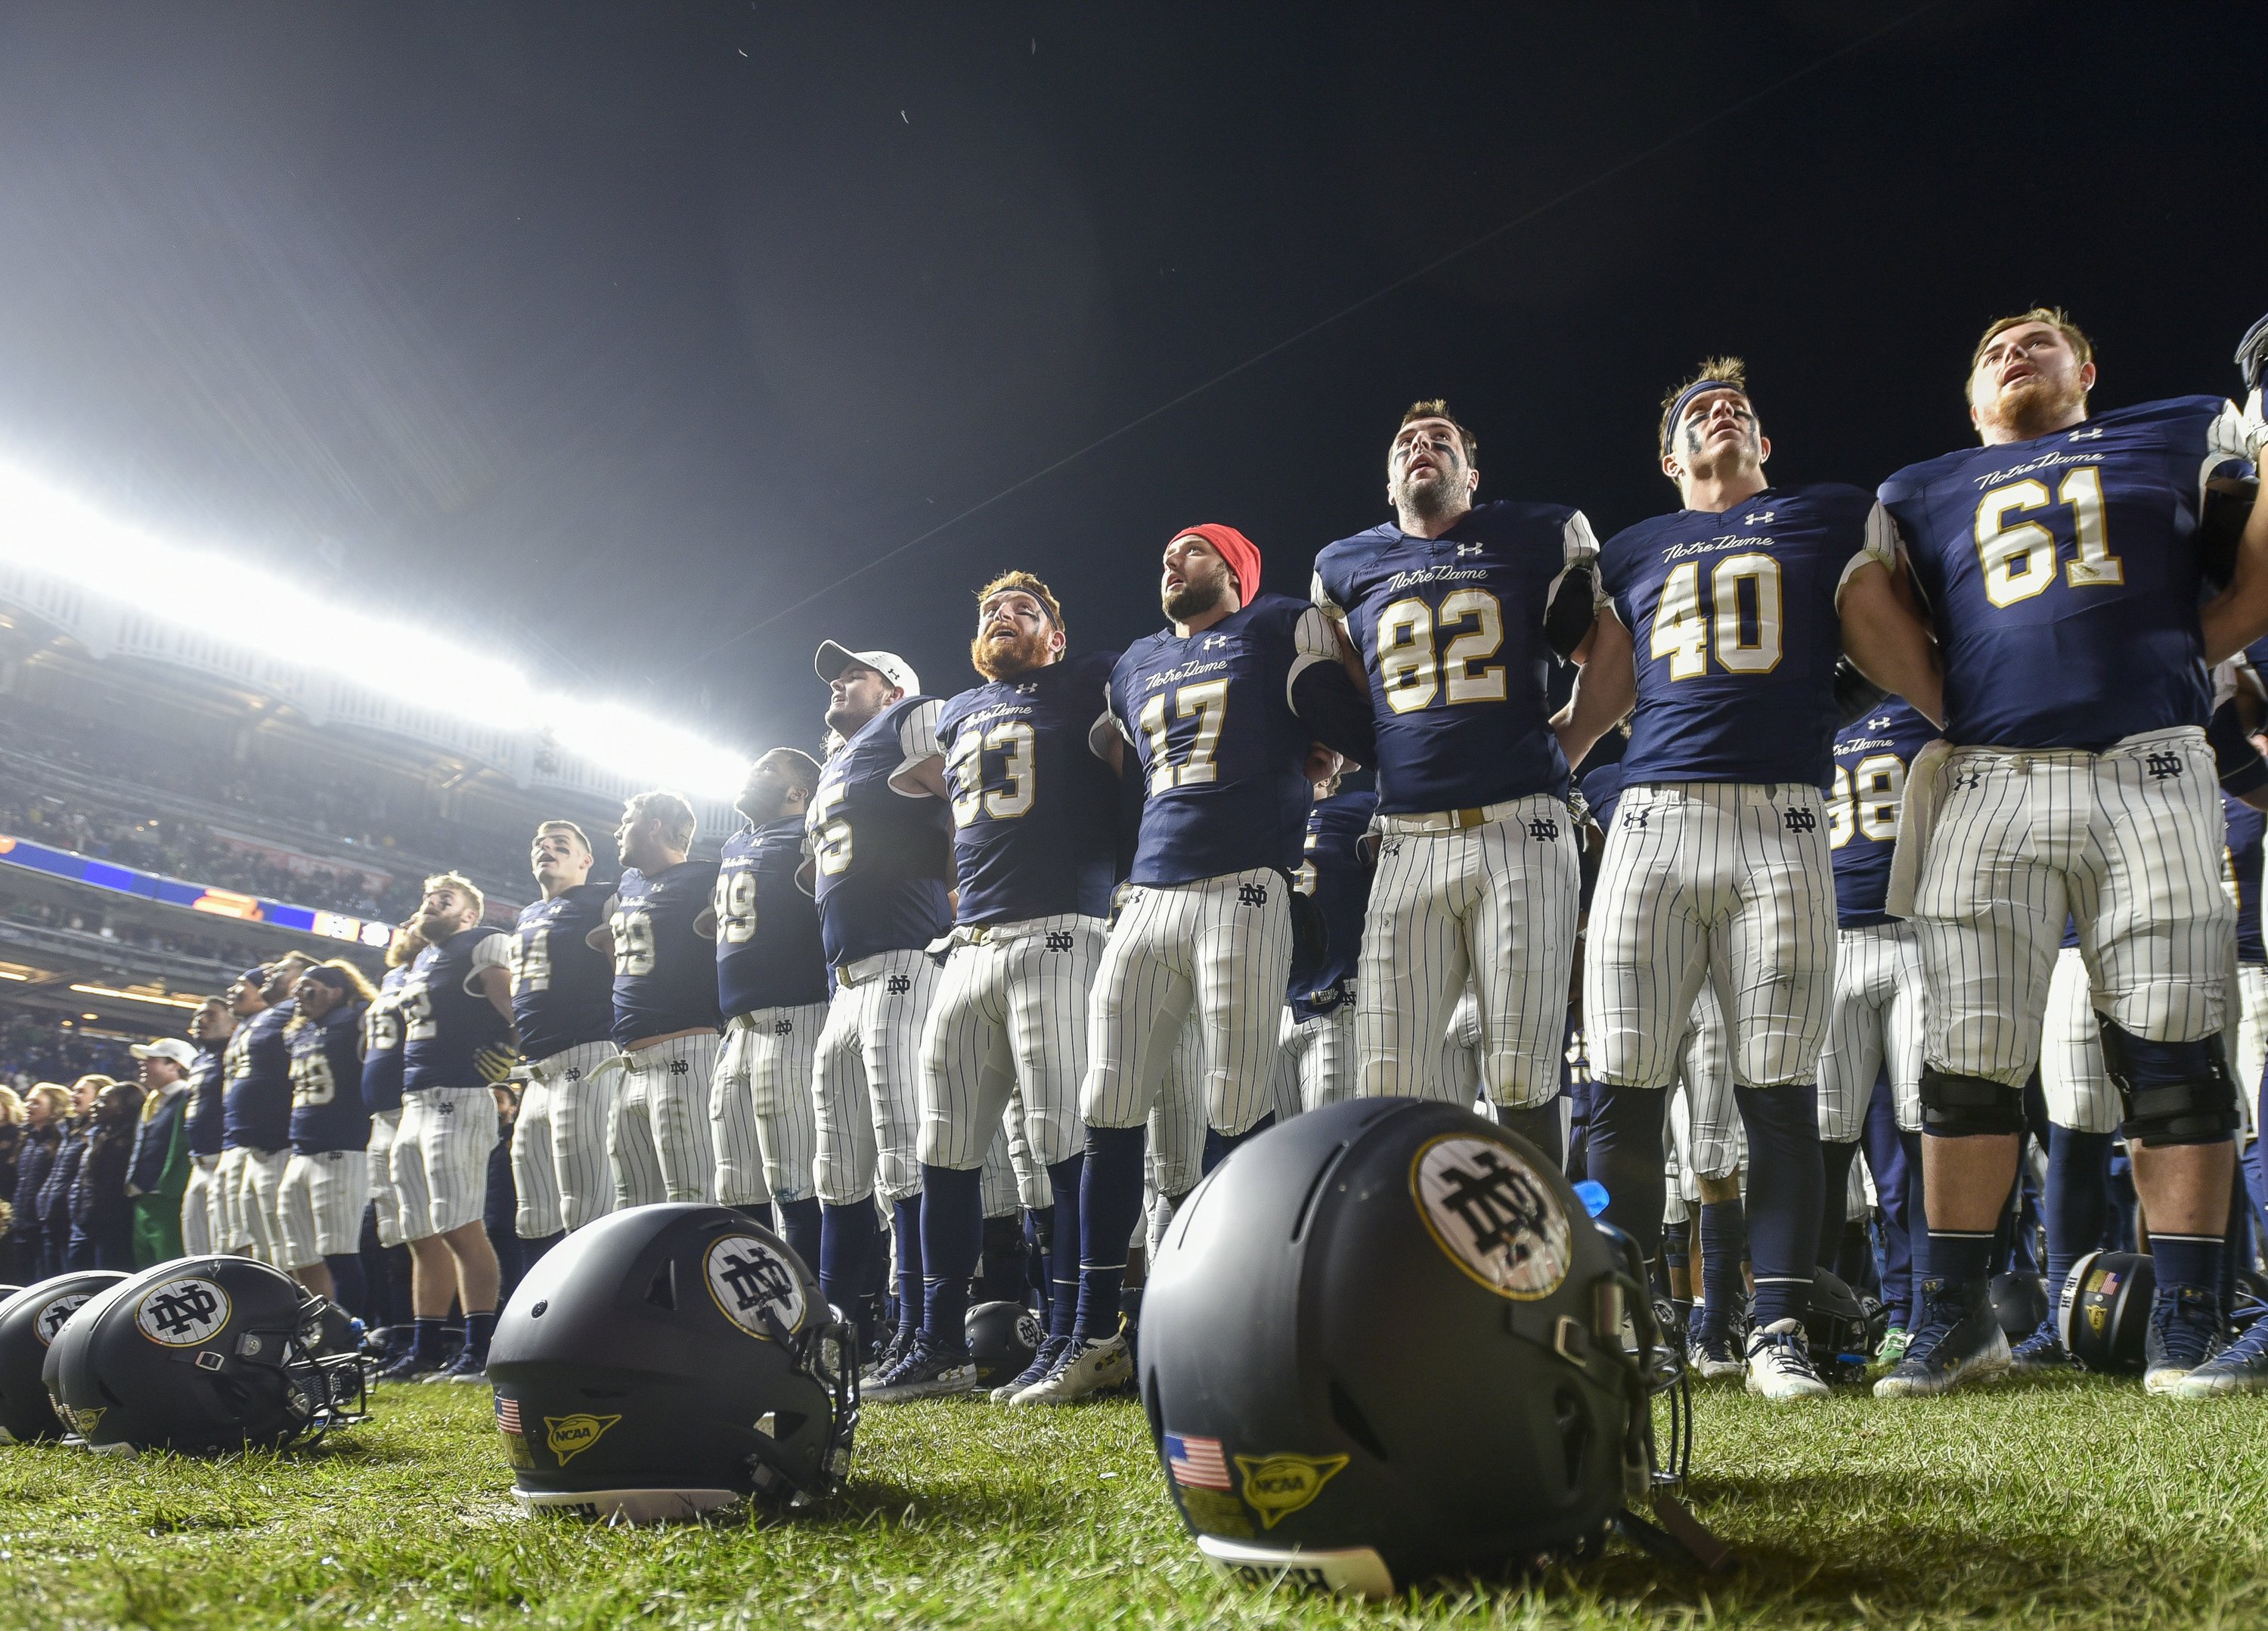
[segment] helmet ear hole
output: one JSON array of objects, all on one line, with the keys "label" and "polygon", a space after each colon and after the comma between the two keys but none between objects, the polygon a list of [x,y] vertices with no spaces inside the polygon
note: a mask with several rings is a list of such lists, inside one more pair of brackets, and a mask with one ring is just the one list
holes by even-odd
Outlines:
[{"label": "helmet ear hole", "polygon": [[677,1306],[675,1278],[675,1264],[674,1259],[664,1263],[656,1273],[644,1300],[654,1306],[674,1311]]},{"label": "helmet ear hole", "polygon": [[1335,1374],[1329,1378],[1329,1399],[1333,1419],[1338,1427],[1373,1458],[1382,1463],[1388,1459],[1384,1445],[1351,1395]]},{"label": "helmet ear hole", "polygon": [[1591,1446],[1592,1418],[1580,1396],[1571,1388],[1562,1387],[1555,1391],[1553,1401],[1555,1416],[1563,1454],[1565,1485],[1572,1492],[1581,1489]]}]

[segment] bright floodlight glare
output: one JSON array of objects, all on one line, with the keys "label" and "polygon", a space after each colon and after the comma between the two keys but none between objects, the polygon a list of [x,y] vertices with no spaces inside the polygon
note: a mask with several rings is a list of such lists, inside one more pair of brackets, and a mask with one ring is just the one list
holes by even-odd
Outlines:
[{"label": "bright floodlight glare", "polygon": [[405,703],[508,732],[549,729],[563,749],[617,773],[711,798],[730,798],[739,786],[746,756],[616,703],[586,703],[537,690],[520,670],[426,630],[377,618],[325,601],[219,553],[198,551],[151,535],[0,463],[0,561],[75,584],[147,616],[180,624],[275,659],[327,672]]}]

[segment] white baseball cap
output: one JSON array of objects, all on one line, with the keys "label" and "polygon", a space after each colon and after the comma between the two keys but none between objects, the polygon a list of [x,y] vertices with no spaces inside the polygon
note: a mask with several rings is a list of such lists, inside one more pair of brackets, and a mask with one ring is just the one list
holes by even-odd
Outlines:
[{"label": "white baseball cap", "polygon": [[195,1064],[196,1052],[188,1042],[173,1038],[166,1038],[148,1044],[134,1044],[129,1051],[136,1059],[165,1058],[187,1069]]},{"label": "white baseball cap", "polygon": [[819,678],[831,683],[848,666],[859,665],[876,670],[909,696],[918,693],[920,689],[917,676],[909,664],[895,653],[880,650],[854,651],[832,639],[822,642],[815,653],[814,667]]}]

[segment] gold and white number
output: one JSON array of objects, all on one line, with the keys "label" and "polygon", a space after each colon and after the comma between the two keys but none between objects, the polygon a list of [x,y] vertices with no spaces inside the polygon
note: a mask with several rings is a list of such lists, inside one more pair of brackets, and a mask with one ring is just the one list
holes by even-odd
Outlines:
[{"label": "gold and white number", "polygon": [[[1667,577],[1653,618],[1649,653],[1653,660],[1668,659],[1672,681],[1695,678],[1707,673],[1712,649],[1719,668],[1735,674],[1764,674],[1777,668],[1783,654],[1783,598],[1781,565],[1773,557],[1749,552],[1719,560],[1710,572],[1708,607],[1702,602],[1700,563],[1689,561],[1674,568]],[[1748,638],[1742,609],[1742,585],[1749,584],[1755,610],[1754,639]]]},{"label": "gold and white number", "polygon": [[642,977],[652,973],[657,951],[652,921],[646,911],[623,906],[611,915],[610,926],[614,948],[615,974],[619,977]]},{"label": "gold and white number", "polygon": [[[1504,700],[1507,694],[1504,666],[1476,667],[1498,653],[1504,639],[1499,597],[1484,589],[1460,588],[1442,598],[1438,612],[1422,599],[1408,598],[1390,603],[1380,615],[1375,635],[1375,654],[1381,690],[1389,707],[1399,713],[1421,710],[1442,696],[1448,705]],[[1437,662],[1436,633],[1466,623],[1472,626],[1450,638]]]},{"label": "gold and white number", "polygon": [[1906,772],[1905,762],[1888,753],[1867,756],[1851,771],[1837,765],[1830,803],[1830,848],[1840,849],[1858,835],[1881,843],[1896,840]]},{"label": "gold and white number", "polygon": [[2029,477],[1992,489],[1980,499],[1974,524],[1974,535],[1987,598],[1997,608],[2012,606],[2043,593],[2056,578],[2057,542],[2051,530],[2036,520],[2011,519],[2060,503],[2071,507],[2077,555],[2065,567],[2066,579],[2074,589],[2123,584],[2123,562],[2110,551],[2100,467],[2088,464],[2066,472],[2052,497],[2044,483]]},{"label": "gold and white number", "polygon": [[837,875],[848,870],[853,856],[853,833],[848,819],[833,814],[847,795],[847,786],[838,780],[821,784],[806,822],[806,830],[816,835],[814,846],[816,871],[826,875]]},{"label": "gold and white number", "polygon": [[1225,721],[1229,681],[1222,679],[1185,684],[1174,692],[1174,714],[1176,719],[1197,718],[1197,727],[1188,756],[1178,767],[1172,763],[1168,743],[1167,700],[1164,692],[1152,695],[1142,707],[1138,722],[1149,745],[1151,767],[1148,789],[1152,795],[1176,787],[1214,782],[1218,775],[1215,756]]},{"label": "gold and white number", "polygon": [[725,944],[744,944],[752,939],[757,926],[758,879],[753,869],[746,868],[719,873],[712,895],[712,911],[716,921],[718,940]]},{"label": "gold and white number", "polygon": [[335,1097],[336,1085],[334,1074],[327,1055],[319,1048],[302,1052],[293,1059],[291,1065],[292,1102],[295,1107],[316,1107],[331,1103]]},{"label": "gold and white number", "polygon": [[547,927],[512,936],[507,944],[513,994],[548,992],[551,971],[549,948],[550,930]]},{"label": "gold and white number", "polygon": [[[1027,720],[1006,720],[984,730],[968,729],[959,734],[947,757],[946,771],[953,787],[952,812],[956,826],[967,826],[982,814],[995,819],[1012,819],[1027,814],[1034,803],[1035,729]],[[983,754],[985,750],[1005,752],[1005,786],[986,791]]]}]

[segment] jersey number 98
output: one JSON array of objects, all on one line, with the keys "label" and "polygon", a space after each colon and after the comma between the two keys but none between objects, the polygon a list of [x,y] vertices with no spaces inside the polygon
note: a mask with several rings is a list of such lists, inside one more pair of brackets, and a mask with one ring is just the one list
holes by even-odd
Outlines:
[{"label": "jersey number 98", "polygon": [[1829,807],[1831,849],[1841,849],[1857,835],[1881,843],[1896,839],[1906,771],[1906,764],[1893,754],[1879,754],[1864,757],[1851,771],[1837,764]]}]

